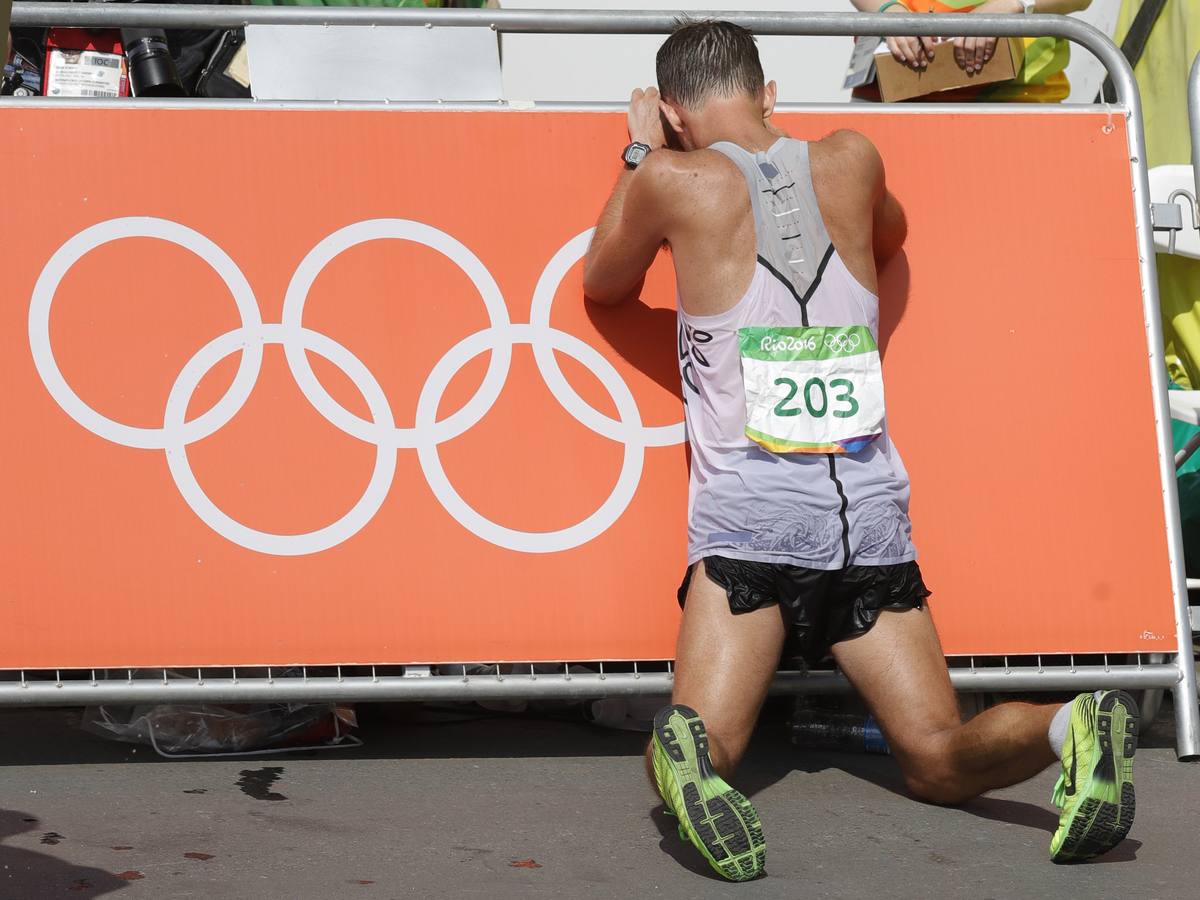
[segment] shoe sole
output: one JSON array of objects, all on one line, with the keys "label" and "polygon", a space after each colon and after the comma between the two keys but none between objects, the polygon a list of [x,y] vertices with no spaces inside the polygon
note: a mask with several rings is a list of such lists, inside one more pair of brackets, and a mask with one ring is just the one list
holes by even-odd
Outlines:
[{"label": "shoe sole", "polygon": [[1132,773],[1132,759],[1136,752],[1139,721],[1136,702],[1126,692],[1116,691],[1105,694],[1099,702],[1097,714],[1097,735],[1100,751],[1086,787],[1086,793],[1091,794],[1079,802],[1067,826],[1068,834],[1054,859],[1055,862],[1072,862],[1085,860],[1108,852],[1124,840],[1132,825],[1136,807]]},{"label": "shoe sole", "polygon": [[[664,762],[670,767],[675,789],[668,800],[668,810],[678,817],[680,835],[697,847],[715,870],[730,881],[747,881],[762,875],[765,865],[765,840],[757,813],[747,798],[723,781],[712,766],[704,724],[697,713],[688,706],[674,705],[663,709],[655,716],[653,738]],[[656,767],[656,776],[661,793],[664,787]]]}]

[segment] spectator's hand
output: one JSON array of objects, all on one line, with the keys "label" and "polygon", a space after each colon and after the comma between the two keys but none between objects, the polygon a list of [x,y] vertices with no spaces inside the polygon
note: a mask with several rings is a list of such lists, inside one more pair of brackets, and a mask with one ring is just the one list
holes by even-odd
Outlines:
[{"label": "spectator's hand", "polygon": [[660,109],[660,96],[656,87],[649,87],[645,89],[636,89],[632,92],[628,114],[628,128],[631,141],[640,142],[648,145],[653,149],[659,149],[667,145]]},{"label": "spectator's hand", "polygon": [[[994,37],[958,37],[953,40],[955,61],[961,69],[969,74],[977,74],[994,55],[998,38]],[[1021,13],[1024,7],[1016,0],[988,0],[974,9],[970,13],[995,14],[1010,14]]]},{"label": "spectator's hand", "polygon": [[[935,37],[886,37],[885,42],[894,59],[918,71],[925,69],[934,56]],[[909,9],[901,3],[888,8],[885,12],[906,14],[911,13]]]}]

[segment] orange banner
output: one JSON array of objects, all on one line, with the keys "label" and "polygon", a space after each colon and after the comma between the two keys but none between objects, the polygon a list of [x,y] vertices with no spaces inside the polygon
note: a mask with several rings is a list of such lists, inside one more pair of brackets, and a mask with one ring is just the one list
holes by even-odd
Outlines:
[{"label": "orange banner", "polygon": [[[5,109],[1,122],[7,221],[0,365],[9,433],[0,477],[4,498],[0,668],[321,664],[662,658],[672,656],[685,547],[686,474],[669,259],[658,260],[640,304],[615,311],[584,306],[579,259],[619,166],[624,117],[613,113]],[[800,138],[854,126],[877,142],[910,222],[910,243],[882,276],[882,337],[892,433],[912,475],[914,536],[947,653],[1171,651],[1173,614],[1124,124],[1101,114],[868,112],[780,114],[777,123]]]}]

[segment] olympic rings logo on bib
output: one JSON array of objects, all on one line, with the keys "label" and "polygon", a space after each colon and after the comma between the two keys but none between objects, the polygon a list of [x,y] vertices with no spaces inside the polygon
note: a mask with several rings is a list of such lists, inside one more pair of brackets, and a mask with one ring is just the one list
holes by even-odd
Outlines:
[{"label": "olympic rings logo on bib", "polygon": [[[93,434],[124,447],[164,450],[171,476],[186,503],[207,526],[231,542],[260,553],[285,556],[319,553],[346,541],[369,523],[389,495],[400,449],[414,449],[428,485],[439,502],[456,521],[479,538],[506,549],[530,553],[558,552],[577,547],[606,532],[623,514],[639,486],[646,448],[677,445],[685,441],[683,423],[645,427],[632,392],[613,365],[587,342],[550,326],[551,304],[566,273],[585,255],[593,229],[573,237],[551,258],[535,286],[529,323],[511,323],[506,303],[491,273],[469,249],[447,233],[416,221],[397,219],[364,220],[335,231],[317,244],[300,263],[286,288],[281,323],[264,323],[254,293],[238,266],[217,244],[195,230],[162,218],[128,217],[97,223],[69,239],[47,262],[34,286],[29,309],[29,344],[37,371],[50,396],[73,420]],[[147,236],[178,245],[206,261],[230,290],[242,324],[205,345],[183,366],[170,391],[161,428],[136,427],[112,420],[88,406],[68,384],[56,360],[50,338],[50,307],[64,275],[86,254],[110,241]],[[187,458],[187,446],[220,431],[243,408],[256,384],[266,344],[282,345],[288,368],[304,396],[331,425],[377,448],[375,462],[367,488],[350,510],[330,525],[302,534],[269,533],[250,528],[219,509],[200,487]],[[347,347],[303,325],[303,313],[310,287],[331,259],[360,243],[381,239],[412,241],[435,250],[457,265],[475,285],[489,318],[488,327],[457,342],[433,368],[420,391],[413,428],[396,427],[389,402],[376,378]],[[483,419],[503,390],[516,344],[530,344],[538,370],[553,395],[572,417],[597,434],[624,445],[625,453],[617,483],[604,503],[583,521],[555,532],[528,532],[507,528],[482,516],[464,501],[445,475],[438,446],[459,436]],[[319,382],[306,355],[310,350],[342,370],[365,400],[371,418],[365,420],[339,404]],[[460,368],[485,351],[491,354],[481,386],[462,408],[440,420],[436,416],[443,393]],[[193,393],[212,367],[235,352],[242,355],[232,384],[212,408],[188,421],[186,415]],[[556,352],[567,354],[592,372],[610,395],[617,412],[615,419],[590,406],[571,386],[557,365]]]},{"label": "olympic rings logo on bib", "polygon": [[838,331],[825,334],[823,345],[834,353],[854,353],[863,342],[858,332],[846,332]]}]

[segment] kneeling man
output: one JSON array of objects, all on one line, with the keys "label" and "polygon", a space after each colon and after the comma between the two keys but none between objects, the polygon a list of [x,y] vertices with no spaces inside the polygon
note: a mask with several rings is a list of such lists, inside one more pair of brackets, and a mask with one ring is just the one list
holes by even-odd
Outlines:
[{"label": "kneeling man", "polygon": [[[648,752],[653,781],[682,833],[724,877],[739,881],[759,876],[765,865],[764,832],[752,804],[727,783],[743,754],[786,640],[813,663],[830,653],[879,721],[913,795],[930,803],[951,804],[1030,778],[1061,757],[1063,772],[1053,798],[1063,812],[1049,851],[1054,861],[1079,861],[1118,845],[1132,825],[1137,709],[1127,693],[1083,694],[1067,705],[1002,704],[962,724],[910,537],[908,478],[886,426],[878,340],[877,266],[898,251],[907,233],[903,211],[885,186],[883,161],[869,139],[844,130],[812,143],[789,138],[771,127],[776,85],[765,83],[753,35],[725,21],[684,23],[662,46],[656,59],[659,88],[633,92],[625,167],[600,218],[585,264],[585,293],[594,302],[614,304],[638,295],[646,272],[664,242],[671,248],[678,289],[678,345],[691,456],[688,569],[679,592],[684,611],[678,640],[673,704],[659,712]],[[683,152],[667,149],[663,120]]]}]

